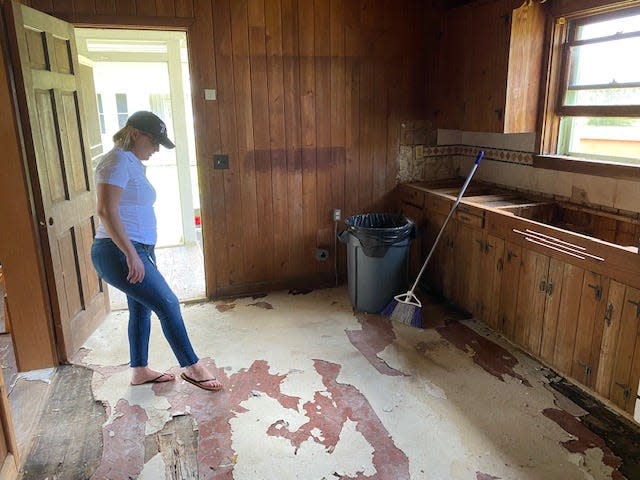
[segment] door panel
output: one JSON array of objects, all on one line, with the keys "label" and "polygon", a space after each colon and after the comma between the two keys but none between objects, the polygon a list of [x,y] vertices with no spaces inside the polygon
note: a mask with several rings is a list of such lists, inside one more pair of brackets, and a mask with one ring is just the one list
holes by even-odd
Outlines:
[{"label": "door panel", "polygon": [[74,354],[103,318],[108,308],[108,300],[102,284],[92,267],[90,259],[90,248],[96,225],[95,202],[90,164],[90,151],[86,142],[79,80],[76,74],[79,70],[72,25],[66,23],[20,4],[12,3],[6,7],[14,30],[10,31],[16,78],[19,108],[40,235],[60,360],[65,361]]}]

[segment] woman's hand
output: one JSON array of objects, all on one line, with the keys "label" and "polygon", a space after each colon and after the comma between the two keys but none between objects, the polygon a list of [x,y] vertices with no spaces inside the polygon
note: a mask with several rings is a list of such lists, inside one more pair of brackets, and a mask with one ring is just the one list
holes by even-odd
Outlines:
[{"label": "woman's hand", "polygon": [[144,278],[145,274],[145,268],[143,263],[139,255],[135,251],[135,254],[130,255],[126,255],[126,259],[128,268],[128,272],[127,279],[130,283],[137,283],[141,282]]}]

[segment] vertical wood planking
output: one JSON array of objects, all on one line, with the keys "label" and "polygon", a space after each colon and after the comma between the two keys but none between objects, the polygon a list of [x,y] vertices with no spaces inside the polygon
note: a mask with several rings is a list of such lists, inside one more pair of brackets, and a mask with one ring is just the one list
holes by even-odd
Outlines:
[{"label": "vertical wood planking", "polygon": [[171,17],[175,17],[176,15],[175,9],[174,0],[156,0],[156,15],[158,16]]},{"label": "vertical wood planking", "polygon": [[288,276],[293,276],[304,270],[305,257],[304,252],[303,192],[300,97],[300,62],[298,34],[299,30],[298,9],[298,2],[294,0],[282,0],[282,28],[283,74],[285,131],[287,187],[288,223],[288,231],[290,235],[290,239],[288,243],[289,259],[288,267],[282,271]]},{"label": "vertical wood planking", "polygon": [[115,15],[117,11],[116,8],[116,4],[115,0],[95,0],[95,13],[99,15]]},{"label": "vertical wood planking", "polygon": [[[97,7],[102,5],[106,0],[73,0],[73,7],[74,13],[85,15],[92,15],[97,13],[101,13]],[[109,3],[113,4],[113,0],[108,0],[108,4]]]},{"label": "vertical wood planking", "polygon": [[612,381],[613,370],[615,362],[615,357],[617,349],[625,291],[625,286],[615,281],[611,280],[606,301],[605,313],[600,319],[603,329],[601,342],[598,348],[599,360],[595,382],[595,391],[607,398],[609,397]]},{"label": "vertical wood planking", "polygon": [[274,256],[273,261],[275,270],[273,275],[274,279],[278,272],[288,271],[289,263],[288,245],[291,237],[288,225],[289,221],[287,173],[285,121],[285,112],[284,108],[285,100],[283,62],[283,38],[281,14],[282,9],[281,0],[265,0],[266,51],[268,95],[270,161],[271,163],[273,223]]},{"label": "vertical wood planking", "polygon": [[[332,245],[331,200],[331,108],[332,98],[331,83],[330,4],[329,0],[314,0],[314,15],[315,23],[314,27],[315,85],[315,109],[317,176],[316,180],[317,216],[316,246],[327,249]],[[318,264],[318,271],[323,272],[333,272],[333,262],[326,261]]]},{"label": "vertical wood planking", "polygon": [[[413,72],[423,70],[424,45],[415,46],[423,26],[417,18],[425,8],[416,0],[401,0],[402,5],[370,0],[233,0],[32,0],[32,5],[55,14],[95,16],[97,24],[104,18],[139,18],[157,28],[157,17],[165,18],[170,25],[174,19],[195,18],[189,32],[195,124],[205,248],[208,293],[213,296],[220,288],[249,286],[256,283],[313,281],[333,272],[333,262],[320,263],[314,258],[317,247],[333,248],[332,208],[340,208],[344,216],[386,208],[387,195],[395,185],[399,122],[421,113],[419,99],[425,97]],[[231,168],[221,171],[212,169],[212,154],[228,153]],[[217,101],[203,101],[203,88],[217,88]],[[337,257],[339,270],[345,271],[345,248],[339,248]]]},{"label": "vertical wood planking", "polygon": [[253,127],[254,163],[255,167],[257,212],[257,230],[262,251],[268,253],[256,256],[256,280],[272,280],[274,275],[274,225],[272,183],[272,173],[270,153],[269,107],[266,53],[266,35],[264,0],[248,0],[249,47],[251,96]]},{"label": "vertical wood planking", "polygon": [[317,273],[317,264],[314,260],[318,220],[317,215],[317,198],[316,194],[317,178],[317,150],[315,111],[315,47],[314,42],[315,36],[314,3],[310,1],[298,2],[299,26],[300,85],[300,105],[302,161],[302,177],[303,223],[304,229],[303,248],[304,273]]},{"label": "vertical wood planking", "polygon": [[176,17],[181,18],[190,18],[194,16],[194,11],[193,0],[175,0],[175,13]]},{"label": "vertical wood planking", "polygon": [[579,310],[579,302],[575,300],[580,298],[585,271],[578,267],[572,265],[566,264],[565,269],[560,307],[559,311],[553,364],[563,373],[569,375],[571,371],[576,334]]},{"label": "vertical wood planking", "polygon": [[345,13],[345,74],[346,78],[345,111],[345,204],[344,218],[357,213],[360,202],[360,193],[359,189],[360,179],[360,125],[359,118],[360,76],[362,43],[358,27],[359,21],[359,10],[357,1],[348,1],[344,3]]},{"label": "vertical wood planking", "polygon": [[216,61],[202,62],[198,60],[209,53],[213,45],[213,16],[211,0],[195,0],[198,15],[189,31],[190,61],[191,78],[194,85],[192,92],[192,102],[193,106],[198,158],[198,175],[200,195],[203,200],[201,204],[201,213],[203,221],[203,237],[205,257],[205,272],[207,280],[207,295],[214,295],[218,282],[227,282],[225,274],[228,270],[226,252],[226,224],[224,220],[225,206],[221,175],[214,172],[212,166],[212,154],[219,151],[219,125],[217,104],[203,101],[203,88],[216,88]]},{"label": "vertical wood planking", "polygon": [[540,350],[540,357],[547,362],[551,364],[553,360],[557,331],[558,317],[562,295],[562,288],[564,284],[565,266],[564,262],[551,257],[549,267],[549,277],[552,281],[554,286],[552,293],[547,299],[545,307],[544,317]]},{"label": "vertical wood planking", "polygon": [[156,8],[156,0],[135,0],[136,8],[136,12],[138,16],[156,16],[157,13]]},{"label": "vertical wood planking", "polygon": [[238,149],[239,174],[241,185],[242,218],[243,222],[242,233],[238,232],[242,237],[242,247],[244,266],[244,281],[249,283],[259,280],[257,270],[260,262],[259,257],[265,253],[258,247],[261,243],[260,235],[258,231],[258,219],[254,147],[251,78],[249,52],[249,43],[247,11],[247,0],[237,1],[230,1],[231,11],[232,43],[236,117],[236,130]]},{"label": "vertical wood planking", "polygon": [[116,15],[123,16],[133,16],[137,14],[136,2],[129,0],[115,0],[115,5]]},{"label": "vertical wood planking", "polygon": [[[330,119],[331,124],[330,131],[331,169],[330,175],[331,197],[331,208],[340,208],[344,215],[345,207],[346,135],[346,94],[347,86],[345,54],[345,3],[341,1],[330,1],[330,87],[331,92]],[[331,258],[335,260],[337,255],[338,273],[346,264],[346,249],[337,249],[332,252]],[[338,241],[332,238],[332,245]]]},{"label": "vertical wood planking", "polygon": [[513,340],[515,328],[516,320],[517,295],[512,292],[518,292],[521,264],[522,248],[515,243],[506,242],[503,260],[503,285],[510,285],[512,288],[503,288],[501,291],[499,324],[501,330],[507,338]]},{"label": "vertical wood planking", "polygon": [[[236,136],[235,93],[234,89],[232,40],[231,27],[231,16],[229,0],[213,0],[213,18],[214,50],[217,61],[216,66],[217,103],[219,118],[220,153],[229,155],[229,169],[223,172],[224,183],[223,190],[217,194],[224,194],[225,201],[224,240],[226,251],[227,267],[224,272],[219,272],[219,283],[223,285],[233,285],[242,282],[244,278],[243,245],[242,236],[238,233],[243,231],[244,225],[242,214],[242,196],[240,175],[241,169],[238,152],[238,140]],[[222,228],[224,225],[214,225],[213,228]]]}]

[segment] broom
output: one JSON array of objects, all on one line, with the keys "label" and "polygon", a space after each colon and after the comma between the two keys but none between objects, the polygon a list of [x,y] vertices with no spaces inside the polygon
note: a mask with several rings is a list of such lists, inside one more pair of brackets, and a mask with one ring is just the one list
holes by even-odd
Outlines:
[{"label": "broom", "polygon": [[423,274],[450,219],[457,208],[464,194],[484,155],[484,151],[480,150],[477,155],[474,164],[463,185],[434,242],[429,253],[418,274],[417,277],[410,290],[405,293],[395,296],[393,300],[382,310],[381,314],[389,318],[418,328],[422,328],[422,305],[420,301],[414,293],[420,279]]}]

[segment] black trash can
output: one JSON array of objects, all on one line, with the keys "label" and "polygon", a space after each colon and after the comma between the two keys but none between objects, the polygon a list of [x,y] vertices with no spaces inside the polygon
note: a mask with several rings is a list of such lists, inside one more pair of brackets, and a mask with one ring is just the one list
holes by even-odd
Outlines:
[{"label": "black trash can", "polygon": [[414,222],[400,214],[380,213],[366,213],[345,218],[346,229],[339,236],[339,240],[347,245],[347,263],[349,292],[351,301],[356,310],[369,313],[379,313],[395,296],[407,289],[408,261],[410,241],[416,236]]}]

